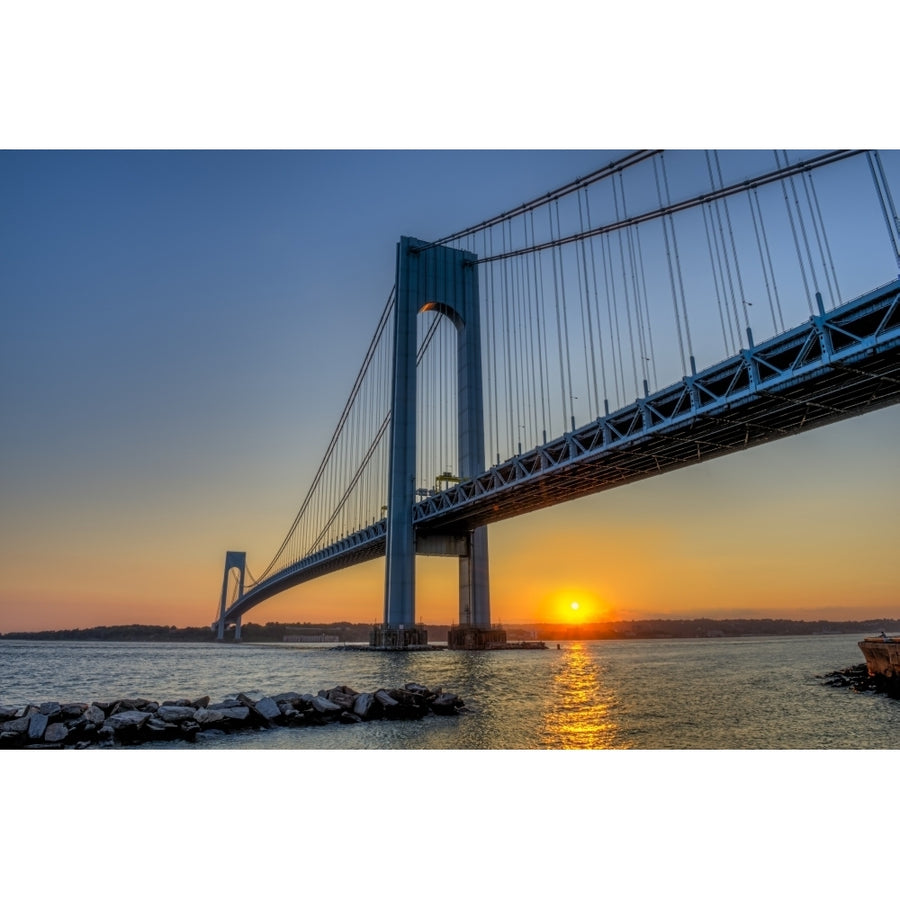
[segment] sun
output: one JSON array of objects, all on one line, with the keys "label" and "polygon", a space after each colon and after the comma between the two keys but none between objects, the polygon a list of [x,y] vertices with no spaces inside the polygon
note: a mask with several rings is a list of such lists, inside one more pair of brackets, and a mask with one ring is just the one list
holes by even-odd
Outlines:
[{"label": "sun", "polygon": [[579,608],[579,604],[577,601],[573,601],[570,605],[570,607],[573,611],[577,611]]}]

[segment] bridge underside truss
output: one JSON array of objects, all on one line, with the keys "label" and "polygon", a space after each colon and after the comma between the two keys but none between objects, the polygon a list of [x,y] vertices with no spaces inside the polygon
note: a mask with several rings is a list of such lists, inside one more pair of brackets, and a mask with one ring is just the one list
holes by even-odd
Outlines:
[{"label": "bridge underside truss", "polygon": [[[412,509],[416,535],[464,535],[471,529],[801,432],[900,402],[900,281],[896,281],[836,309],[813,317],[806,323],[585,426],[494,467],[479,476],[428,497]],[[385,555],[385,520],[380,521],[287,568],[252,589],[225,613],[231,622],[263,600],[283,590],[335,570]]]},{"label": "bridge underside truss", "polygon": [[844,419],[900,402],[900,282],[895,282],[764,343],[597,421],[495,467],[478,478],[462,483],[417,505],[414,516],[419,530],[446,532],[504,519]]}]

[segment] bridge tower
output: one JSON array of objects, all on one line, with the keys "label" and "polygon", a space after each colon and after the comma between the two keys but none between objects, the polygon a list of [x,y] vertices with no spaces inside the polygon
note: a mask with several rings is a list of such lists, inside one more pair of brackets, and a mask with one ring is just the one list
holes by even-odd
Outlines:
[{"label": "bridge tower", "polygon": [[[229,574],[232,568],[237,568],[239,572],[239,598],[243,595],[246,564],[246,553],[242,551],[226,551],[219,617],[217,623],[217,641],[224,641],[226,603]],[[241,638],[241,620],[238,616],[236,623],[234,640],[239,642]]]},{"label": "bridge tower", "polygon": [[427,635],[415,623],[415,553],[459,556],[459,623],[474,629],[490,629],[487,529],[483,526],[459,535],[416,538],[412,514],[415,497],[416,441],[416,317],[420,311],[435,311],[450,318],[457,331],[458,444],[460,479],[475,477],[484,470],[484,434],[479,293],[475,254],[403,236],[397,246],[395,315],[386,550],[385,623],[373,629],[372,646],[398,649],[427,642]]}]

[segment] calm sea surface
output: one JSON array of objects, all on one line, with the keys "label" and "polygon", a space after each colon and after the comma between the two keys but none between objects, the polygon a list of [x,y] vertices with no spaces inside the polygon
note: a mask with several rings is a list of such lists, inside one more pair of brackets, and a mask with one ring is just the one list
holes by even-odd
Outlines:
[{"label": "calm sea surface", "polygon": [[0,706],[46,701],[103,701],[138,696],[157,701],[210,696],[214,702],[244,690],[311,692],[343,684],[363,692],[415,682],[456,692],[464,698],[469,712],[461,717],[266,731],[237,735],[203,735],[197,745],[177,744],[177,748],[244,749],[590,749],[613,748],[668,749],[900,749],[900,701],[828,687],[817,676],[864,661],[856,642],[865,635],[822,635],[818,636],[697,640],[565,642],[546,651],[381,653],[336,651],[329,647],[304,645],[0,641]]}]

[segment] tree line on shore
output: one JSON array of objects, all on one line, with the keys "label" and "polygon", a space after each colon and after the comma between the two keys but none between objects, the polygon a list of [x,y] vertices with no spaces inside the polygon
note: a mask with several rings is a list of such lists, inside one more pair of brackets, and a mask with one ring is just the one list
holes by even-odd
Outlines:
[{"label": "tree line on shore", "polygon": [[[506,626],[508,640],[572,640],[722,637],[872,633],[900,631],[900,619],[876,619],[846,621],[771,619],[703,619],[656,619],[578,624],[539,624]],[[217,633],[208,626],[186,627],[133,624],[32,632],[10,632],[0,635],[0,639],[26,640],[185,642],[215,642]],[[268,623],[264,624],[247,623],[242,626],[242,640],[249,643],[320,641],[338,643],[368,642],[372,623]],[[430,642],[445,642],[451,625],[425,625]]]}]

